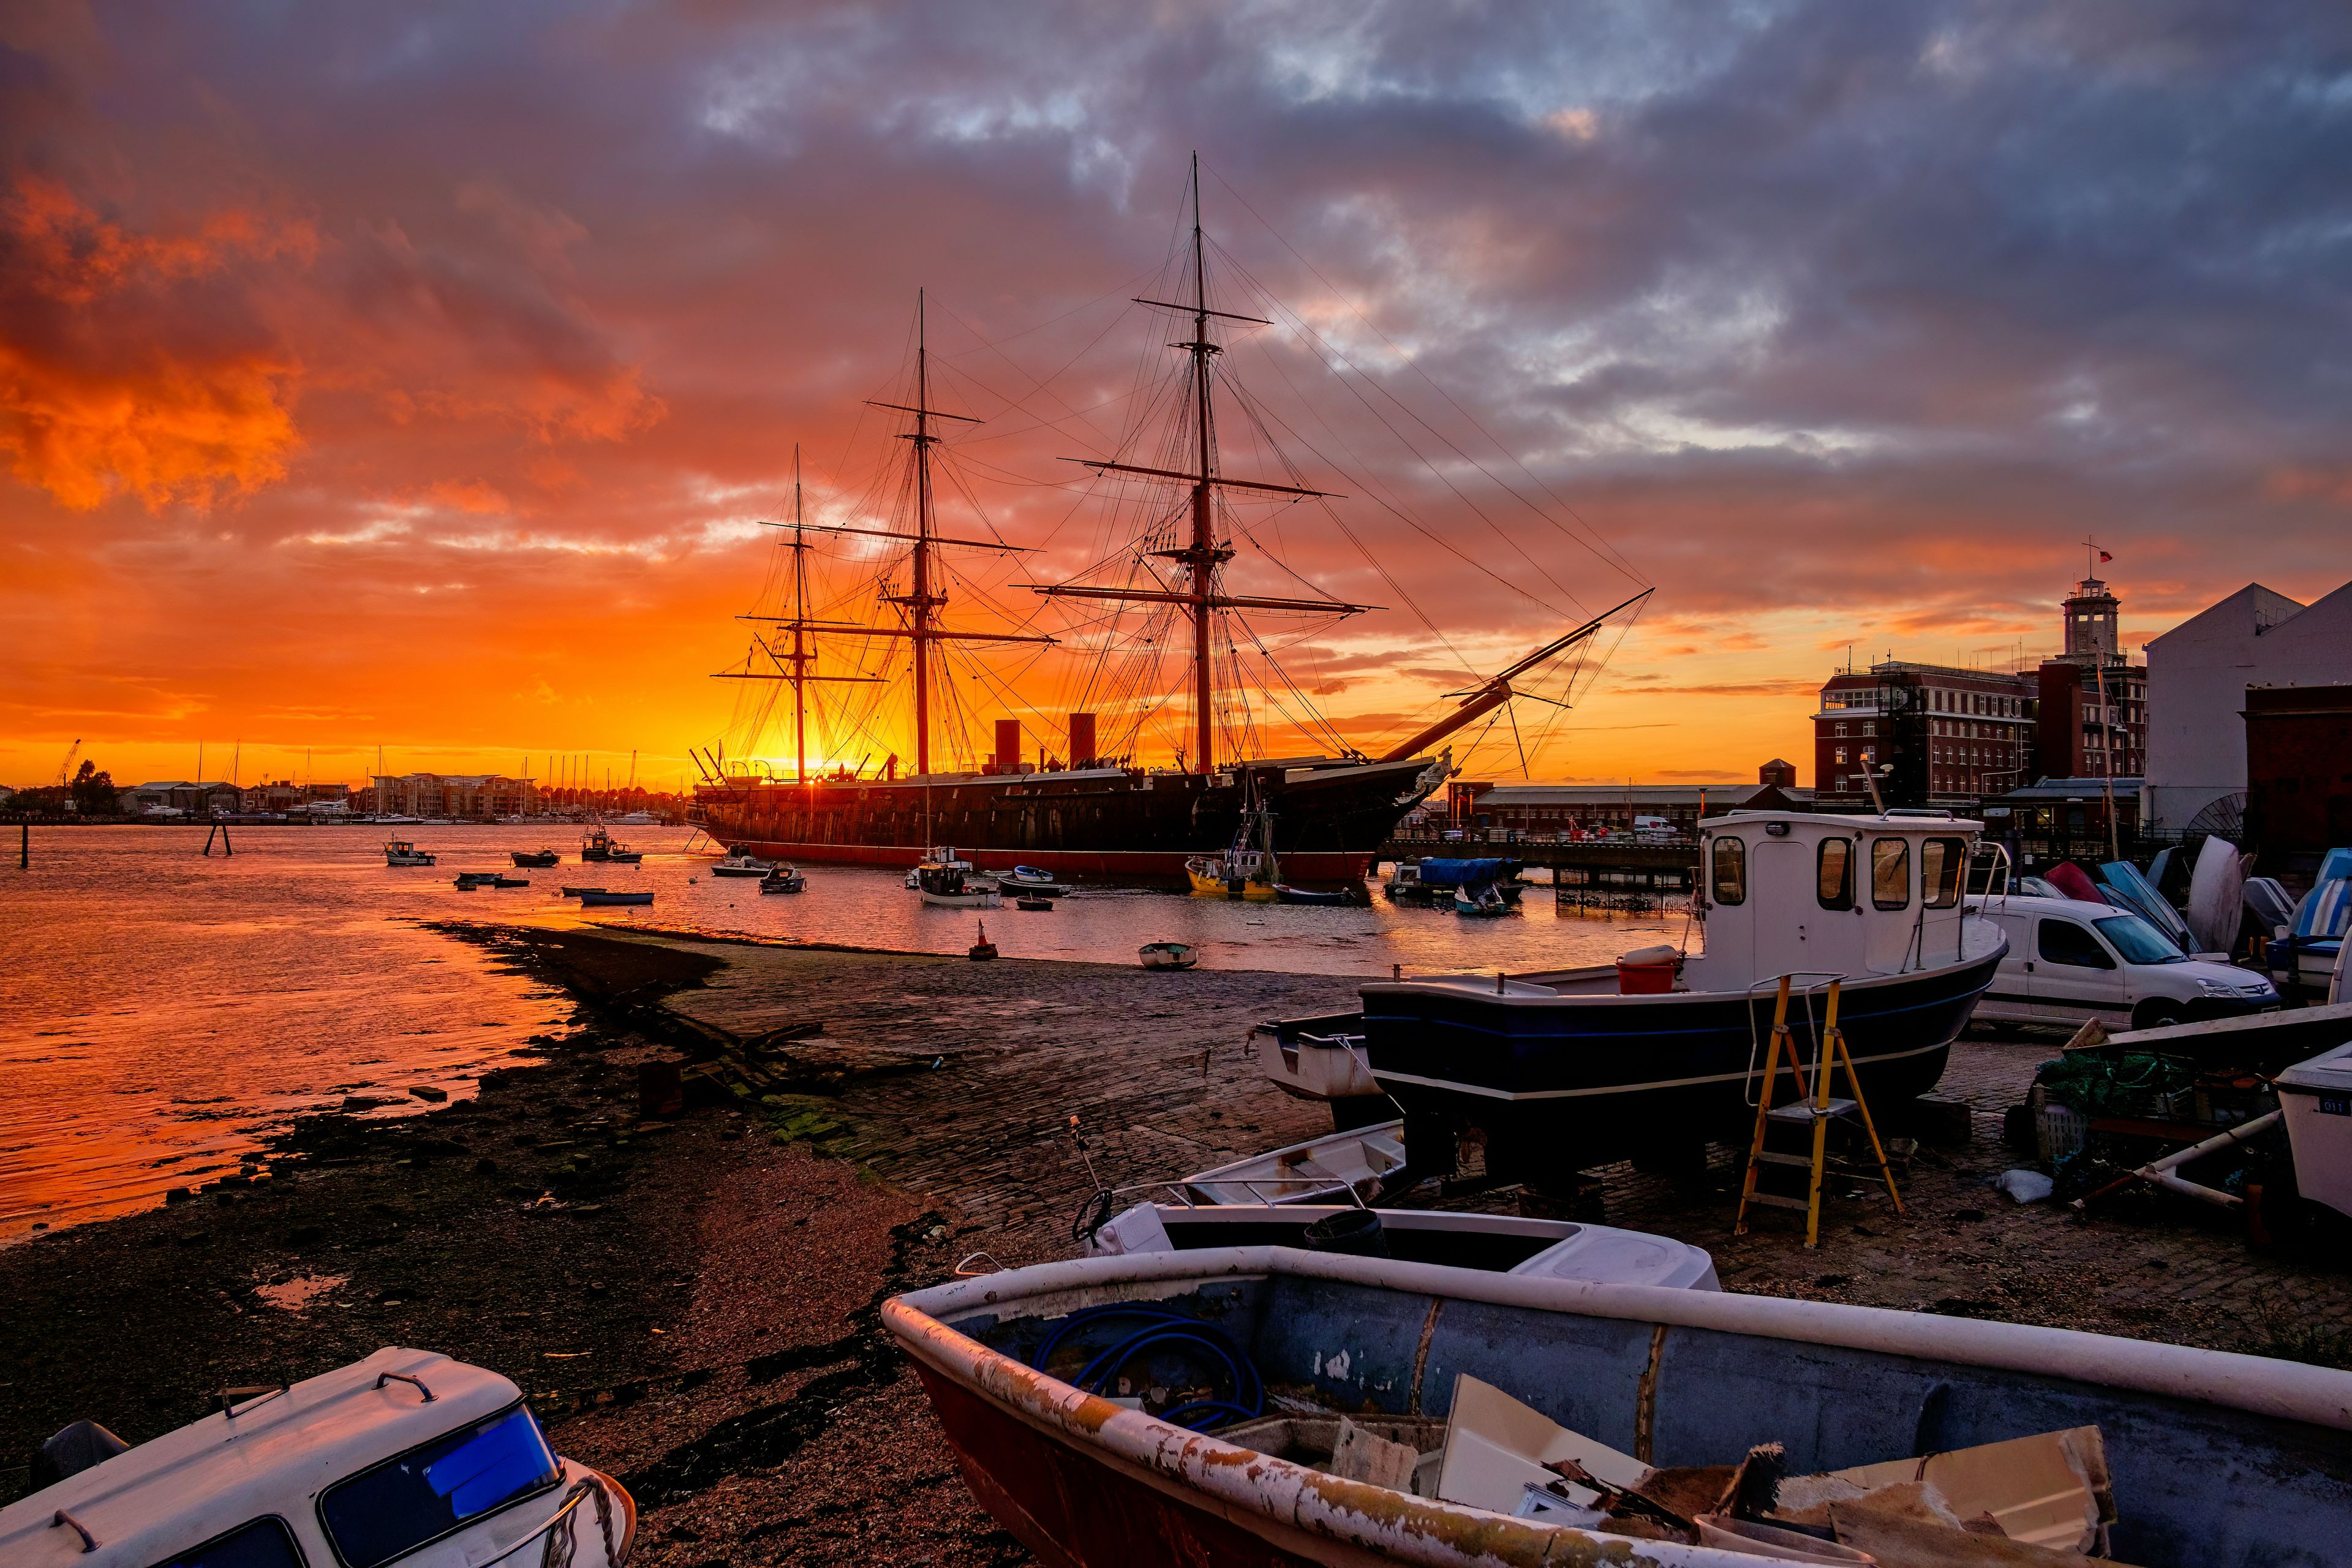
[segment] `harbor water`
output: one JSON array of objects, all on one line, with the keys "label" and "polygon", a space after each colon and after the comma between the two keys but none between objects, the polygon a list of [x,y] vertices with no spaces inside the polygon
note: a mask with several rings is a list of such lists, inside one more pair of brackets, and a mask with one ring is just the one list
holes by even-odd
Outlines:
[{"label": "harbor water", "polygon": [[[37,829],[30,870],[0,870],[0,1241],[158,1203],[167,1190],[219,1175],[299,1113],[343,1109],[372,1118],[415,1113],[436,1093],[462,1099],[479,1074],[569,1021],[569,1001],[436,926],[444,922],[605,924],[798,943],[961,954],[985,931],[1005,957],[1132,964],[1144,942],[1191,942],[1204,967],[1377,976],[1391,971],[1520,971],[1593,963],[1681,934],[1681,913],[1610,916],[1556,908],[1549,887],[1530,888],[1518,914],[1484,921],[1374,900],[1366,909],[1259,904],[1128,889],[1080,889],[1047,911],[951,910],[924,904],[894,869],[807,865],[805,893],[764,896],[754,880],[711,876],[716,849],[684,828],[618,828],[646,858],[638,866],[581,863],[576,826],[234,827],[235,854],[205,856],[202,827]],[[560,895],[562,885],[654,891],[654,905],[583,910]],[[387,868],[381,844],[395,833],[439,857],[433,868]],[[530,880],[528,889],[458,890],[457,872],[498,869]],[[514,870],[510,850],[559,849],[559,867]]]}]

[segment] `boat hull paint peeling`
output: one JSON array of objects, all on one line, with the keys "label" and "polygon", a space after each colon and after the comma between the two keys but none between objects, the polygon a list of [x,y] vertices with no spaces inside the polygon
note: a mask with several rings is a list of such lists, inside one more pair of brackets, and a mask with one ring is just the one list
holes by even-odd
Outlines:
[{"label": "boat hull paint peeling", "polygon": [[[1645,1564],[1754,1568],[1744,1554],[1563,1530],[1338,1479],[1177,1427],[1079,1391],[1025,1364],[1051,1321],[1081,1308],[1117,1300],[1156,1300],[1216,1321],[1246,1347],[1268,1383],[1314,1388],[1333,1409],[1444,1415],[1462,1373],[1496,1383],[1575,1429],[1629,1451],[1648,1429],[1660,1464],[1735,1463],[1756,1441],[1786,1441],[1791,1469],[1808,1472],[2090,1424],[2102,1427],[2121,1509],[2115,1555],[2153,1568],[2323,1560],[2352,1501],[2352,1374],[2276,1361],[2054,1330],[1797,1300],[1501,1276],[1421,1264],[1253,1247],[1053,1263],[940,1286],[885,1302],[882,1322],[914,1359],[976,1497],[1043,1560],[1064,1568],[1196,1568],[1200,1564]],[[1328,1352],[1345,1342],[1344,1376]]]},{"label": "boat hull paint peeling", "polygon": [[1402,1563],[1444,1568],[1492,1564],[1516,1568],[1754,1568],[1753,1557],[1709,1549],[1566,1531],[1337,1478],[1179,1428],[1065,1385],[908,1310],[895,1300],[884,1307],[885,1322],[910,1353],[974,1497],[1045,1563],[1061,1568],[1368,1568]]}]

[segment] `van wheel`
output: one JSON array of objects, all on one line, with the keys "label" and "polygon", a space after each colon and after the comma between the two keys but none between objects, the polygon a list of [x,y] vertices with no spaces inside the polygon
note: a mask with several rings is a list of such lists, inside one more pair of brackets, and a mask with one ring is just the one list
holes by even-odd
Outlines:
[{"label": "van wheel", "polygon": [[2135,1030],[2169,1026],[2185,1021],[2184,1009],[2179,1002],[2166,999],[2144,1001],[2133,1012],[2133,1026]]}]

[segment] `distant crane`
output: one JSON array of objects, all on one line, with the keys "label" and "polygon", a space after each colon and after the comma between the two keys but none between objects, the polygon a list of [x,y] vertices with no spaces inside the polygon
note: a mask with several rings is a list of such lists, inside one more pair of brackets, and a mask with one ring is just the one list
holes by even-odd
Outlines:
[{"label": "distant crane", "polygon": [[69,781],[69,771],[80,750],[82,743],[81,739],[78,738],[73,741],[59,766],[58,776],[58,784],[60,788],[66,786]]}]

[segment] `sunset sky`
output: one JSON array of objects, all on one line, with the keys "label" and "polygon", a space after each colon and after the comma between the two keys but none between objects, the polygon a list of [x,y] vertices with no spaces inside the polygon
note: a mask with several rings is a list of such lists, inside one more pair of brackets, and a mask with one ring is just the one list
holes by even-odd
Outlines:
[{"label": "sunset sky", "polygon": [[[1171,287],[1187,154],[1198,150],[1220,298],[1275,325],[1236,331],[1225,361],[1283,452],[1223,404],[1226,468],[1343,493],[1328,507],[1251,505],[1235,585],[1383,605],[1350,623],[1265,622],[1270,647],[1350,741],[1366,744],[1585,614],[1654,584],[1655,595],[1570,710],[1521,713],[1538,778],[1743,779],[1776,753],[1809,771],[1812,693],[1845,655],[1986,663],[2046,653],[2093,534],[2136,644],[2252,579],[2306,601],[2351,577],[2352,13],[2339,4],[1629,5],[75,5],[19,2],[0,18],[0,782],[43,783],[74,738],[121,783],[205,773],[357,778],[372,767],[546,772],[551,752],[674,784],[691,745],[740,749],[746,610],[773,596],[796,442],[814,517],[891,528],[898,427],[863,400],[904,401],[917,289],[927,289],[937,402],[961,413],[940,521],[1043,551],[970,559],[950,620],[1070,632],[1019,584],[1078,574],[1116,542],[1108,491],[1066,459],[1150,451],[1134,426],[1178,331],[1128,297]],[[1048,741],[1085,659],[1069,648],[991,656],[961,699],[978,721],[1022,702]],[[875,563],[839,542],[814,567],[845,615]],[[1468,761],[1479,776],[1517,776],[1518,750],[1498,726]],[[1139,744],[1158,763],[1175,728],[1146,721]],[[913,749],[886,728],[840,749]]]}]

